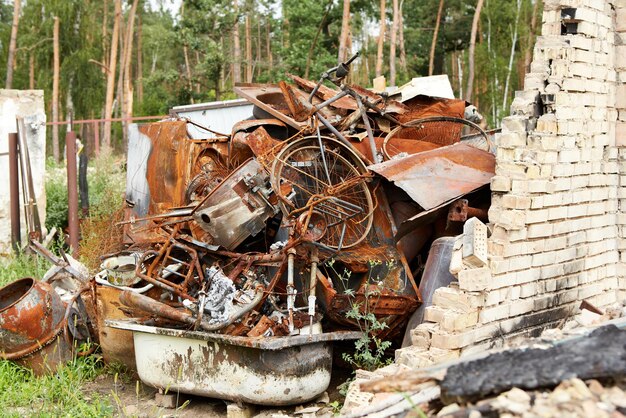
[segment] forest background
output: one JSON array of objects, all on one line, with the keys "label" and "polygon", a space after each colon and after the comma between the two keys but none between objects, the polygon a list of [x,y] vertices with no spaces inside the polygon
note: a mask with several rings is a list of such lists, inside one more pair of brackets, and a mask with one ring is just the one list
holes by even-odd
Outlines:
[{"label": "forest background", "polygon": [[[476,105],[493,128],[506,113],[515,91],[522,87],[524,75],[530,64],[534,39],[541,20],[541,0],[183,0],[181,7],[174,7],[171,0],[0,0],[0,69],[0,85],[16,89],[44,89],[47,121],[165,115],[172,106],[235,98],[232,86],[240,82],[278,82],[291,73],[317,80],[321,72],[358,51],[362,54],[352,67],[351,82],[369,87],[374,77],[384,74],[388,85],[401,85],[413,78],[433,74],[448,74],[456,96]],[[125,150],[127,123],[107,123],[98,125],[101,142],[120,151]],[[49,152],[58,162],[64,143],[57,124],[49,129]],[[93,125],[83,124],[83,138],[93,137]]]}]

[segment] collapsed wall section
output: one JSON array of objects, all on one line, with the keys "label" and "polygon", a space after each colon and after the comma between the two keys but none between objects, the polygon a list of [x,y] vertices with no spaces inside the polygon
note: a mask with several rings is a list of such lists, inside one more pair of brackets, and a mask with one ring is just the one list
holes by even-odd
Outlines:
[{"label": "collapsed wall section", "polygon": [[[626,235],[626,92],[626,0],[609,1],[587,0],[546,0],[544,4],[542,35],[537,39],[530,71],[525,77],[524,90],[517,92],[511,108],[511,115],[502,121],[502,133],[497,136],[496,175],[491,182],[492,202],[489,216],[491,236],[487,240],[487,261],[482,266],[464,261],[451,268],[459,280],[435,292],[432,305],[426,309],[425,322],[412,331],[412,346],[396,351],[396,361],[416,368],[499,345],[516,337],[538,335],[544,328],[556,326],[575,313],[583,299],[597,306],[605,306],[625,297]],[[461,239],[455,250],[463,255]]]}]

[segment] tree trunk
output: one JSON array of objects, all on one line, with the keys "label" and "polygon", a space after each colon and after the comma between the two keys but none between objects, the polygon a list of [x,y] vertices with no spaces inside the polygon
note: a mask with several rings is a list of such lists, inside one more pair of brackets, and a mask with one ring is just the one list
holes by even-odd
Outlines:
[{"label": "tree trunk", "polygon": [[10,38],[8,55],[7,62],[7,68],[5,88],[10,90],[12,87],[13,75],[15,60],[15,56],[17,37],[20,14],[21,0],[14,0],[13,20],[12,25]]},{"label": "tree trunk", "polygon": [[128,129],[130,122],[128,119],[132,118],[133,114],[133,88],[131,71],[132,65],[132,55],[134,35],[134,23],[139,0],[134,0],[129,13],[126,34],[126,40],[124,50],[125,55],[124,60],[123,99],[123,119],[122,123],[123,131],[123,140],[124,152],[127,148],[128,138]]},{"label": "tree trunk", "polygon": [[271,22],[269,17],[267,18],[266,27],[266,53],[268,61],[268,67],[270,74],[273,69],[273,61],[271,43]]},{"label": "tree trunk", "polygon": [[142,16],[143,6],[138,16],[137,39],[137,94],[138,102],[142,104],[143,102],[143,62],[142,39]]},{"label": "tree trunk", "polygon": [[304,77],[307,79],[309,78],[309,74],[312,57],[320,34],[326,21],[328,15],[334,1],[329,1],[324,15],[319,25],[315,36],[309,48],[306,62],[305,73]]},{"label": "tree trunk", "polygon": [[393,10],[393,16],[391,36],[390,44],[389,71],[390,75],[389,86],[396,86],[396,54],[397,36],[399,20],[399,15],[398,0],[392,0]]},{"label": "tree trunk", "polygon": [[103,147],[107,148],[111,148],[111,122],[114,92],[115,82],[115,76],[118,50],[118,44],[121,16],[121,0],[115,0],[114,23],[111,44],[109,63],[107,73],[107,82],[104,118]]},{"label": "tree trunk", "polygon": [[470,41],[468,61],[468,79],[466,92],[465,97],[465,101],[471,102],[473,90],[474,72],[474,60],[476,39],[479,19],[484,0],[478,0],[473,18]]},{"label": "tree trunk", "polygon": [[261,43],[262,39],[261,34],[261,29],[260,18],[257,18],[257,30],[256,49],[255,66],[257,77],[257,78],[261,75],[262,71],[262,54]]},{"label": "tree trunk", "polygon": [[338,62],[341,63],[347,61],[348,55],[348,40],[350,29],[349,23],[350,19],[350,0],[343,0],[343,4],[342,23],[340,37],[339,41]]},{"label": "tree trunk", "polygon": [[107,46],[106,39],[107,41],[108,15],[108,0],[104,0],[103,3],[102,31],[102,54],[103,52],[102,62],[104,66],[102,71],[106,74],[106,68],[108,68],[109,64],[107,61]]},{"label": "tree trunk", "polygon": [[252,49],[251,28],[250,18],[249,13],[246,13],[245,20],[245,37],[246,59],[246,83],[252,83],[253,75]]},{"label": "tree trunk", "polygon": [[386,25],[386,0],[380,0],[380,26],[378,39],[376,64],[375,71],[376,77],[382,76],[383,70],[384,48],[384,44]]},{"label": "tree trunk", "polygon": [[29,59],[29,89],[33,90],[35,87],[35,56],[34,51],[31,51]]},{"label": "tree trunk", "polygon": [[511,75],[514,61],[516,44],[517,44],[518,31],[519,27],[519,19],[521,10],[521,6],[522,0],[517,0],[517,6],[515,19],[514,30],[507,72],[505,83],[505,87],[504,92],[502,109],[505,110],[508,99],[508,95],[510,80]]},{"label": "tree trunk", "polygon": [[233,83],[241,83],[241,52],[239,34],[239,19],[238,12],[239,14],[238,1],[234,0],[233,5],[235,13],[235,21],[233,27],[233,45],[234,49],[233,54]]},{"label": "tree trunk", "polygon": [[407,71],[407,67],[406,54],[404,36],[404,32],[403,27],[404,29],[403,14],[403,6],[404,0],[401,0],[399,10],[399,35],[400,57],[400,63],[402,70],[406,75]]},{"label": "tree trunk", "polygon": [[[52,103],[52,122],[59,122],[59,84],[60,62],[59,39],[59,18],[55,16],[54,18],[53,35],[53,80]],[[59,138],[59,125],[55,124],[52,127],[53,159],[58,163],[60,161]]]},{"label": "tree trunk", "polygon": [[538,10],[541,0],[535,0],[535,4],[534,4],[531,17],[530,28],[527,45],[525,53],[524,62],[524,72],[526,73],[530,72],[530,66],[532,58],[532,53],[534,45],[535,31],[536,31]]},{"label": "tree trunk", "polygon": [[438,9],[433,36],[431,44],[429,59],[429,67],[428,74],[429,76],[433,75],[434,69],[434,62],[436,46],[442,13],[444,4],[444,0],[440,0],[439,3]]}]

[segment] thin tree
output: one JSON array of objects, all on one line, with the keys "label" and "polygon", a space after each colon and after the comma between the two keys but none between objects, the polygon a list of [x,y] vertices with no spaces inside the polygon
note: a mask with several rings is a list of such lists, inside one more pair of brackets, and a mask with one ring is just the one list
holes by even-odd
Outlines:
[{"label": "thin tree", "polygon": [[514,60],[519,28],[519,20],[521,9],[521,0],[517,0],[517,6],[514,26],[513,31],[513,35],[510,54],[506,77],[505,82],[505,86],[503,98],[503,102],[502,109],[505,110],[508,98],[508,94],[510,81]]},{"label": "thin tree", "polygon": [[396,55],[397,37],[399,21],[399,13],[398,0],[392,0],[393,14],[392,28],[391,35],[390,46],[389,69],[390,76],[389,85],[394,87],[396,84]]},{"label": "thin tree", "polygon": [[382,75],[384,52],[384,44],[386,25],[386,0],[380,0],[380,26],[378,39],[377,52],[377,56],[375,69],[376,77],[378,77]]},{"label": "thin tree", "polygon": [[107,81],[105,102],[103,142],[103,147],[107,148],[111,146],[111,121],[115,82],[115,77],[117,61],[119,33],[121,17],[121,0],[115,0],[114,19],[114,23],[112,35],[111,44],[109,63],[107,70]]},{"label": "thin tree", "polygon": [[131,80],[131,72],[132,54],[134,35],[134,23],[139,0],[134,0],[130,9],[128,18],[124,51],[124,63],[123,92],[122,99],[124,103],[122,116],[123,118],[122,124],[123,128],[123,139],[124,149],[126,149],[128,138],[128,127],[130,122],[129,120],[133,115],[133,88]]},{"label": "thin tree", "polygon": [[5,88],[10,90],[12,87],[13,75],[15,60],[15,56],[17,37],[20,16],[21,0],[14,0],[13,18],[10,38],[8,55],[7,62],[7,68]]},{"label": "thin tree", "polygon": [[405,45],[404,32],[403,9],[404,0],[401,0],[399,8],[399,31],[398,35],[399,39],[398,39],[400,50],[400,63],[402,70],[406,75],[407,71],[407,65]]},{"label": "thin tree", "polygon": [[539,5],[541,2],[541,0],[535,0],[533,7],[531,18],[530,26],[530,30],[528,34],[528,40],[525,53],[524,62],[524,71],[529,73],[532,56],[532,52],[534,44],[534,38],[536,30]]},{"label": "thin tree", "polygon": [[143,11],[143,3],[137,18],[137,67],[137,98],[139,103],[143,103],[143,49],[142,51],[143,25],[142,19]]},{"label": "thin tree", "polygon": [[350,0],[343,0],[343,4],[342,23],[340,37],[339,41],[338,62],[340,63],[346,61],[348,57],[348,50],[350,31],[350,27],[349,23],[350,19]]},{"label": "thin tree", "polygon": [[33,90],[35,87],[35,56],[34,51],[30,51],[29,62],[29,89]]},{"label": "thin tree", "polygon": [[251,34],[251,24],[250,19],[249,12],[247,12],[245,18],[245,39],[246,61],[246,83],[252,83],[253,75],[252,43]]},{"label": "thin tree", "polygon": [[475,71],[474,66],[475,50],[476,38],[478,27],[478,22],[480,18],[480,15],[484,0],[478,0],[475,11],[473,19],[471,33],[469,50],[468,57],[468,78],[466,91],[465,98],[466,101],[471,102],[473,90],[474,74]]},{"label": "thin tree", "polygon": [[[53,33],[53,80],[52,103],[52,118],[53,122],[59,122],[59,89],[60,67],[59,35],[59,18],[55,16],[53,19],[54,20]],[[60,161],[59,138],[59,130],[57,124],[52,124],[53,159],[58,163]]]},{"label": "thin tree", "polygon": [[273,69],[273,60],[271,44],[271,20],[269,16],[265,19],[267,19],[266,24],[266,53],[268,61],[268,68],[270,72],[270,74]]},{"label": "thin tree", "polygon": [[233,83],[241,83],[241,52],[239,34],[239,14],[238,1],[234,0],[233,4],[235,16],[235,21],[233,27]]},{"label": "thin tree", "polygon": [[444,4],[444,0],[440,0],[439,3],[438,9],[433,36],[431,44],[429,59],[429,67],[428,74],[429,76],[433,75],[434,69],[434,62],[436,46],[440,24]]},{"label": "thin tree", "polygon": [[304,77],[308,79],[309,75],[312,57],[320,35],[325,23],[334,0],[329,0],[326,10],[323,16],[314,38],[310,46],[308,51],[305,69],[305,73]]}]

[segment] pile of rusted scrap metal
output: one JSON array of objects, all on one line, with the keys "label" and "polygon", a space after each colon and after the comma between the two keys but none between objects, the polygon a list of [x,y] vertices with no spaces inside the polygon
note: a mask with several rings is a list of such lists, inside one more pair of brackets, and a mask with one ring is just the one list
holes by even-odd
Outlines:
[{"label": "pile of rusted scrap metal", "polygon": [[[330,380],[331,340],[358,339],[363,325],[350,310],[372,315],[385,326],[378,330],[379,338],[400,341],[409,317],[421,303],[418,284],[430,244],[438,237],[458,234],[468,216],[485,217],[490,201],[488,186],[496,165],[489,135],[465,117],[466,101],[415,95],[401,100],[346,83],[350,61],[325,72],[317,83],[290,75],[292,83],[238,85],[234,91],[254,105],[253,118],[236,123],[230,134],[220,134],[187,119],[175,118],[140,126],[129,146],[128,176],[124,232],[125,252],[103,257],[103,271],[95,277],[96,328],[105,357],[135,363],[141,379],[152,386],[175,388],[185,392],[263,404],[288,404],[309,400],[325,390]],[[207,132],[206,138],[193,138],[188,134],[191,125]]]}]

